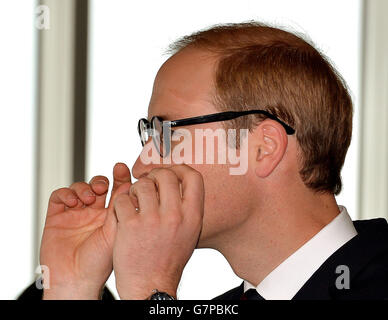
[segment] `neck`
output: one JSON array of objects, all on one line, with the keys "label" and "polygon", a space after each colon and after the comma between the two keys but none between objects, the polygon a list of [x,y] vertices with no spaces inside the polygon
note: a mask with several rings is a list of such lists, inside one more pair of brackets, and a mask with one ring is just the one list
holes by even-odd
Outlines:
[{"label": "neck", "polygon": [[[302,197],[293,197],[293,199],[273,199],[270,206],[260,206],[249,217],[245,223],[229,233],[222,236],[213,248],[223,254],[230,264],[236,275],[256,286],[273,270],[307,242],[339,214],[338,206],[333,195],[321,195],[309,193]],[[274,205],[272,203],[285,205]]]}]

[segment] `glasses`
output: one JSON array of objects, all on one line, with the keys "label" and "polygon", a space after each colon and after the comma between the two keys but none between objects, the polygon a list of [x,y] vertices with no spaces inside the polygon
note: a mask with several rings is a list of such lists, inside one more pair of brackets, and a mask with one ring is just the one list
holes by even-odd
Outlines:
[{"label": "glasses", "polygon": [[190,125],[218,122],[236,119],[243,116],[255,114],[260,114],[281,124],[284,128],[288,136],[295,134],[295,129],[294,129],[272,114],[264,110],[249,110],[239,112],[233,111],[218,113],[170,121],[164,120],[160,117],[156,116],[152,117],[151,122],[144,118],[140,119],[138,123],[138,131],[143,148],[151,136],[154,144],[157,150],[162,158],[169,155],[171,143],[171,128],[176,127],[180,127]]}]

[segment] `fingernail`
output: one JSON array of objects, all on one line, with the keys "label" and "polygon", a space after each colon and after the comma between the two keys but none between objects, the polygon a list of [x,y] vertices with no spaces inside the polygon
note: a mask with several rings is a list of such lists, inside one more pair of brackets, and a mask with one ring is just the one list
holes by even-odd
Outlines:
[{"label": "fingernail", "polygon": [[99,180],[95,181],[95,183],[107,185],[107,182],[104,180]]}]

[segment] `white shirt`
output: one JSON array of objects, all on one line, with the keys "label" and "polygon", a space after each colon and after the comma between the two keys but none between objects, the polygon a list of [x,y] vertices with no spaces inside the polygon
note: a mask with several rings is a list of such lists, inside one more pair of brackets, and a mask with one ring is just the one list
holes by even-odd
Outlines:
[{"label": "white shirt", "polygon": [[[339,206],[341,213],[320,231],[311,239],[273,270],[256,288],[257,292],[266,300],[291,300],[302,287],[322,264],[336,251],[355,236],[357,232],[349,215],[345,207]],[[244,292],[255,287],[247,281],[244,281]]]}]

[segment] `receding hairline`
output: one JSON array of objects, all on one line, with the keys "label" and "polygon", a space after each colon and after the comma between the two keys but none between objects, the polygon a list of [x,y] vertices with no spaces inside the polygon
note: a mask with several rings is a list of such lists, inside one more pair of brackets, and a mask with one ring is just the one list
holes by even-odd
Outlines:
[{"label": "receding hairline", "polygon": [[[241,49],[244,45],[248,46],[252,46],[252,40],[257,39],[257,44],[262,44],[263,39],[259,40],[259,33],[260,29],[267,32],[273,32],[279,35],[283,35],[288,38],[292,37],[301,44],[313,47],[317,51],[322,54],[321,50],[317,46],[312,40],[307,33],[299,31],[288,26],[278,25],[250,20],[245,22],[235,23],[216,24],[201,29],[189,35],[185,35],[180,37],[168,45],[168,47],[164,50],[164,54],[172,56],[176,54],[185,48],[192,47],[214,53],[219,54],[225,50]],[[227,48],[215,45],[213,41],[208,42],[207,37],[202,35],[210,35],[213,37],[227,33],[228,33],[228,41],[232,38],[239,41],[234,45],[230,43]],[[243,38],[241,35],[241,30],[245,30]],[[273,42],[272,38],[269,42]],[[222,44],[222,38],[220,42]]]}]

